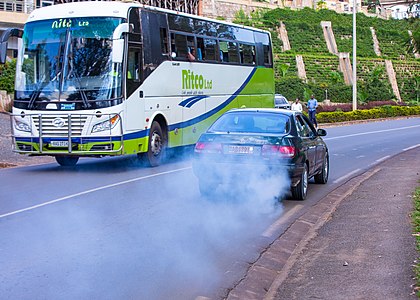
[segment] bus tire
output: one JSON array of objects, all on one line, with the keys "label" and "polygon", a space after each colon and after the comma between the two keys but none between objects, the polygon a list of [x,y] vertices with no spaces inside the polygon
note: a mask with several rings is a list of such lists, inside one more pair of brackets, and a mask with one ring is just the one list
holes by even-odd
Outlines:
[{"label": "bus tire", "polygon": [[153,121],[149,134],[148,149],[146,155],[146,162],[149,166],[154,167],[160,165],[164,161],[166,152],[166,139],[163,133],[161,126],[157,121]]},{"label": "bus tire", "polygon": [[75,166],[77,163],[79,159],[79,157],[77,156],[55,156],[55,158],[58,164],[62,166]]}]

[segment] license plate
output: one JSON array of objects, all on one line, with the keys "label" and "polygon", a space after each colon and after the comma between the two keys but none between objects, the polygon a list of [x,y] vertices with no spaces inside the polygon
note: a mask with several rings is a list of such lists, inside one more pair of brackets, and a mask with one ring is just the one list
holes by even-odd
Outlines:
[{"label": "license plate", "polygon": [[251,146],[233,145],[229,145],[228,148],[228,153],[233,154],[253,154],[255,150],[255,146]]},{"label": "license plate", "polygon": [[53,147],[68,147],[68,141],[52,141],[51,140],[50,145]]}]

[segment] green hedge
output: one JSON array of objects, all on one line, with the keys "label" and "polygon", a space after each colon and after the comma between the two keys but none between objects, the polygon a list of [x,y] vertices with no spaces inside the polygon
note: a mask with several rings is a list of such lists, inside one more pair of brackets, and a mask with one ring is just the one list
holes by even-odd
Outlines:
[{"label": "green hedge", "polygon": [[[411,214],[411,216],[413,227],[413,236],[415,237],[416,241],[416,245],[417,251],[420,251],[420,185],[419,185],[416,189],[414,193],[413,200],[413,204],[414,208]],[[420,263],[417,259],[417,261],[415,264],[414,269],[416,277],[416,288],[417,292],[416,293],[417,297],[420,297],[420,289],[417,288],[420,287]],[[420,184],[420,180],[418,183]]]},{"label": "green hedge", "polygon": [[420,115],[420,106],[414,106],[410,107],[406,106],[383,106],[383,107],[366,110],[357,110],[349,112],[342,112],[338,111],[334,112],[322,112],[317,114],[317,119],[318,123],[328,123],[343,122],[357,120],[375,119],[400,116]]},{"label": "green hedge", "polygon": [[16,59],[12,59],[10,62],[6,62],[6,64],[2,65],[0,65],[0,90],[5,90],[10,94],[14,92],[14,83],[16,68]]}]

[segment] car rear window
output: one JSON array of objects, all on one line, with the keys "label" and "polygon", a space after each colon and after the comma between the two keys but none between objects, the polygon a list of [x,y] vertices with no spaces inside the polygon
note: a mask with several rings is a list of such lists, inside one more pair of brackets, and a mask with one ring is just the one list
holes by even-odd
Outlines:
[{"label": "car rear window", "polygon": [[275,104],[288,104],[288,102],[285,97],[281,96],[276,96],[275,99]]},{"label": "car rear window", "polygon": [[288,133],[290,126],[290,118],[286,115],[272,113],[250,112],[242,112],[240,113],[228,113],[223,115],[209,128],[208,132],[236,132],[240,133],[245,132],[255,133],[282,134]]}]

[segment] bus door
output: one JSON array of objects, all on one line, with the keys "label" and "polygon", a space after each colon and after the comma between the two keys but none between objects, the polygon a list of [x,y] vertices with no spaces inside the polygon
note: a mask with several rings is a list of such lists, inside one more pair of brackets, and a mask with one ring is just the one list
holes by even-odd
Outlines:
[{"label": "bus door", "polygon": [[128,47],[126,60],[125,79],[126,84],[125,119],[125,127],[128,131],[137,130],[144,128],[144,104],[143,95],[139,88],[142,82],[142,76],[141,72],[143,52],[143,47],[141,41],[141,31],[139,13],[138,8],[132,8],[129,13],[129,23],[132,27],[132,29],[128,35]]},{"label": "bus door", "polygon": [[[168,67],[168,64],[161,66],[164,62],[170,60],[169,39],[169,34],[167,18],[166,14],[155,11],[141,10],[141,16],[142,36],[144,51],[143,64],[143,79],[148,90],[143,91],[146,98],[146,111],[152,115],[154,111],[163,112],[169,126],[177,119],[171,115],[175,113],[173,108],[176,107],[180,97],[177,97],[173,87],[174,83],[174,75]],[[173,141],[170,139],[171,146]]]}]

